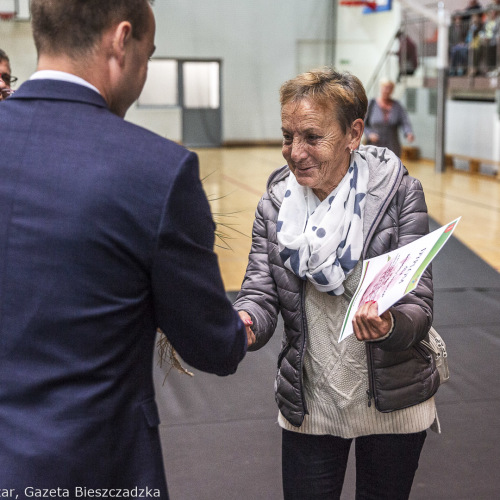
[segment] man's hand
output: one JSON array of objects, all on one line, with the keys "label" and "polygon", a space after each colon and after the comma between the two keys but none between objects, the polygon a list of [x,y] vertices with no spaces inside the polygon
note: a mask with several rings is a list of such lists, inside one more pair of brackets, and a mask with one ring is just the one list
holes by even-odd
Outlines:
[{"label": "man's hand", "polygon": [[248,347],[249,347],[255,343],[256,339],[255,335],[251,328],[253,324],[253,323],[249,315],[246,311],[238,311],[238,313],[246,328]]}]

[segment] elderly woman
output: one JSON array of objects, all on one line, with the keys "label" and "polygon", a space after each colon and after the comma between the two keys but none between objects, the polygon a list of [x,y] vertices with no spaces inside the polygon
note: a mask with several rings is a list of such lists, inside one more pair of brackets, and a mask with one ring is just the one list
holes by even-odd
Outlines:
[{"label": "elderly woman", "polygon": [[370,100],[365,120],[365,135],[367,139],[367,144],[375,145],[381,147],[385,147],[393,151],[399,158],[401,155],[401,145],[399,137],[399,130],[401,127],[406,140],[411,144],[414,140],[414,135],[411,123],[404,107],[400,102],[392,98],[395,85],[391,80],[383,79],[379,82],[379,96],[375,99]]},{"label": "elderly woman", "polygon": [[427,429],[437,422],[434,395],[440,382],[433,360],[418,345],[426,337],[432,321],[433,290],[430,271],[426,271],[416,290],[379,316],[376,302],[364,303],[357,312],[353,324],[355,334],[338,344],[339,334],[349,301],[359,282],[362,259],[380,255],[412,241],[428,232],[428,219],[423,191],[419,182],[412,178],[396,156],[386,148],[368,147],[359,149],[368,99],[357,77],[326,69],[302,74],[284,84],[280,90],[283,139],[282,153],[288,164],[271,174],[266,193],[259,202],[254,223],[252,246],[245,278],[235,305],[246,325],[251,351],[263,347],[274,333],[280,311],[284,320],[284,334],[275,384],[275,396],[279,409],[278,421],[283,430],[282,445],[284,500],[340,498],[351,441],[356,440],[357,498],[408,498]]}]

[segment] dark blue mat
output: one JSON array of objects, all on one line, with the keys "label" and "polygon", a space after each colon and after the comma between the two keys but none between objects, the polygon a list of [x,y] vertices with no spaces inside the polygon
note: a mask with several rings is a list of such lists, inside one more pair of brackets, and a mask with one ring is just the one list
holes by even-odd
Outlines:
[{"label": "dark blue mat", "polygon": [[[500,274],[493,268],[470,250],[456,238],[452,237],[441,250],[433,262],[433,270],[434,286],[436,290],[451,288],[500,288]],[[430,231],[434,230],[441,226],[431,219],[430,224]]]}]

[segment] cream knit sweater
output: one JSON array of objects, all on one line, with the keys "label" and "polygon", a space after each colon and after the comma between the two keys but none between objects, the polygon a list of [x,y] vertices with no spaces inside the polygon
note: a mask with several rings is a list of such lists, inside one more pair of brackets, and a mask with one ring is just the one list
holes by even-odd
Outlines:
[{"label": "cream knit sweater", "polygon": [[[287,430],[309,434],[326,435],[333,435],[345,438],[353,438],[365,435],[378,434],[413,433],[424,430],[435,424],[434,430],[439,430],[434,398],[412,407],[388,413],[380,413],[373,404],[369,407],[367,392],[369,384],[365,344],[352,335],[339,344],[337,340],[348,305],[347,299],[343,296],[332,296],[318,291],[308,282],[306,287],[305,306],[308,328],[307,347],[304,360],[304,386],[305,398],[309,413],[299,428],[292,426],[280,413],[278,420],[280,426]],[[356,289],[362,267],[358,265],[346,281],[345,286],[350,290]]]}]

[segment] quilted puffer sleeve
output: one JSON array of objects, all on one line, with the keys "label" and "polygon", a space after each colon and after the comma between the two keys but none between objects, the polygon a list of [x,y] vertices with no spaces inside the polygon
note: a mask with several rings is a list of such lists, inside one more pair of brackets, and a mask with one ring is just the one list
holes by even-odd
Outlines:
[{"label": "quilted puffer sleeve", "polygon": [[264,346],[272,336],[276,328],[279,309],[277,286],[272,274],[269,256],[269,243],[268,234],[270,226],[276,225],[277,211],[266,194],[261,198],[256,211],[252,234],[252,244],[247,267],[241,290],[234,304],[235,309],[246,311],[252,318],[253,324],[252,328],[256,336],[256,343],[249,348],[249,350],[257,350]]}]

